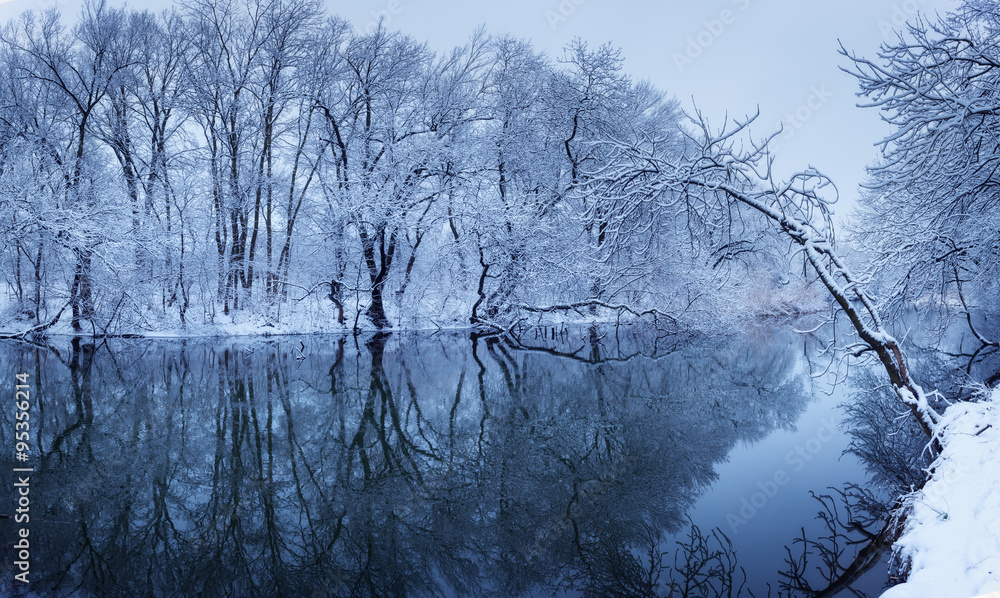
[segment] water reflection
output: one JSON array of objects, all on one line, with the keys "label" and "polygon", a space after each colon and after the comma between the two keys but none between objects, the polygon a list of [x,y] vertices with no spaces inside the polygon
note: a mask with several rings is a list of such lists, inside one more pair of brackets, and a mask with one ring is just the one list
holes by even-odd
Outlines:
[{"label": "water reflection", "polygon": [[[854,455],[867,470],[868,481],[864,488],[853,484],[813,493],[821,508],[818,517],[824,524],[820,530],[796,538],[788,549],[787,567],[780,587],[785,594],[823,597],[834,596],[849,586],[856,589],[860,578],[881,565],[883,569],[874,586],[892,585],[905,579],[908,564],[890,556],[892,546],[901,531],[907,512],[900,509],[899,497],[920,488],[926,480],[933,460],[926,449],[927,437],[900,402],[894,390],[886,384],[881,369],[877,368],[857,368],[851,375],[851,399],[843,406],[850,444],[846,452]],[[911,335],[907,349],[911,371],[918,372],[924,387],[935,392],[928,397],[939,412],[943,412],[950,401],[969,401],[976,385],[994,386],[1000,378],[1000,356],[994,347],[986,346],[973,339],[964,326],[932,329],[930,334]]]},{"label": "water reflection", "polygon": [[[36,390],[32,524],[33,591],[116,596],[516,596],[564,591],[632,595],[654,589],[656,562],[643,565],[665,535],[687,529],[686,510],[715,477],[714,467],[739,443],[759,439],[778,427],[790,428],[807,401],[800,338],[780,333],[734,338],[655,337],[638,331],[603,334],[595,330],[515,341],[442,334],[217,342],[113,340],[59,347],[0,346],[0,371],[29,370]],[[724,558],[724,539],[704,533],[705,546]],[[4,443],[13,429],[12,414],[5,409],[0,430]],[[2,520],[4,538],[14,530],[12,521]],[[664,594],[671,578],[658,581]]]}]

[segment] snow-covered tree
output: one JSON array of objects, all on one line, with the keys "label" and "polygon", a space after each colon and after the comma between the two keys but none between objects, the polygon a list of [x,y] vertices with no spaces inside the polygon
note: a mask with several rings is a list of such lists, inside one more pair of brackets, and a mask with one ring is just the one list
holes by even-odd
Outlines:
[{"label": "snow-covered tree", "polygon": [[[870,170],[869,190],[864,194],[856,240],[872,262],[887,308],[895,315],[917,301],[959,305],[973,330],[979,335],[971,310],[977,305],[994,314],[1000,306],[997,283],[1000,278],[1000,143],[1000,9],[993,1],[966,0],[957,11],[936,20],[918,19],[894,41],[884,44],[875,60],[848,55],[868,107],[877,108],[893,130],[880,144],[883,156]],[[997,341],[980,336],[985,343]]]},{"label": "snow-covered tree", "polygon": [[[60,171],[58,188],[43,182],[52,195],[51,211],[46,224],[59,247],[69,253],[72,265],[72,279],[67,286],[74,331],[82,331],[84,320],[96,326],[94,289],[95,257],[113,272],[121,265],[115,252],[117,241],[126,237],[114,226],[122,221],[122,202],[118,202],[95,131],[101,107],[109,101],[109,95],[135,60],[136,38],[127,24],[124,10],[110,8],[102,0],[85,4],[79,21],[71,32],[61,25],[59,13],[51,10],[38,17],[30,12],[4,30],[1,42],[16,56],[13,77],[29,81],[28,86],[38,85],[46,105],[18,107],[18,111],[35,110],[46,116],[41,122],[27,117],[21,123],[36,130],[30,137],[35,150],[48,158],[42,161]],[[38,172],[53,172],[44,165]],[[38,202],[30,202],[33,210],[39,208]]]},{"label": "snow-covered tree", "polygon": [[612,156],[605,165],[590,173],[585,191],[605,204],[613,243],[629,243],[634,236],[636,213],[655,224],[682,212],[699,230],[694,242],[711,245],[726,242],[732,235],[718,231],[742,230],[749,222],[771,229],[797,249],[837,305],[838,312],[846,316],[857,336],[857,343],[845,348],[859,354],[871,353],[878,358],[901,401],[909,407],[924,432],[932,439],[939,417],[922,388],[910,375],[904,354],[879,311],[875,298],[845,264],[837,251],[828,205],[836,200],[836,190],[826,175],[811,169],[795,174],[783,182],[772,175],[768,140],[756,141],[747,135],[747,123],[738,123],[717,133],[700,117],[690,123],[689,143],[682,155],[661,153],[659,139],[642,137],[605,143]]},{"label": "snow-covered tree", "polygon": [[29,14],[5,27],[0,40],[5,77],[0,90],[0,201],[5,206],[0,261],[9,268],[6,314],[41,326],[67,305],[75,331],[110,332],[229,322],[287,323],[289,313],[340,326],[362,321],[379,328],[447,322],[507,328],[527,316],[576,310],[590,319],[604,314],[687,308],[692,298],[677,299],[712,267],[750,253],[736,241],[711,254],[690,255],[691,224],[675,209],[667,219],[642,208],[621,221],[613,200],[591,192],[588,178],[615,160],[614,142],[655,138],[658,156],[680,156],[687,146],[675,100],[647,83],[636,83],[624,73],[617,49],[574,41],[560,59],[551,59],[521,40],[475,31],[461,47],[441,53],[382,26],[361,34],[338,18],[327,19],[313,0],[191,1],[156,16],[95,1],[87,3],[76,26],[67,31],[58,13]]}]

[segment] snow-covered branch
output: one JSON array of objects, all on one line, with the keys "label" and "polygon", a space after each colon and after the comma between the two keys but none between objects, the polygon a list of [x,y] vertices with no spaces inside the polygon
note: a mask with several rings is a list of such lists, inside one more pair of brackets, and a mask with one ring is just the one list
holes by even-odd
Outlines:
[{"label": "snow-covered branch", "polygon": [[681,158],[657,155],[647,143],[608,142],[609,151],[615,156],[607,165],[589,174],[586,192],[596,199],[610,219],[611,243],[625,245],[631,242],[631,234],[640,229],[636,214],[651,214],[654,219],[683,211],[693,225],[692,236],[707,244],[738,215],[732,209],[748,210],[762,217],[763,222],[797,245],[823,285],[849,320],[863,345],[878,357],[899,397],[911,410],[928,437],[933,438],[939,416],[929,404],[923,389],[912,379],[898,342],[884,325],[875,300],[837,254],[828,206],[835,199],[824,194],[834,187],[827,177],[813,169],[796,174],[786,181],[777,181],[771,175],[766,143],[747,143],[751,149],[741,149],[740,143],[749,123],[740,123],[715,134],[702,119],[696,122],[696,134],[689,136],[693,143]]}]

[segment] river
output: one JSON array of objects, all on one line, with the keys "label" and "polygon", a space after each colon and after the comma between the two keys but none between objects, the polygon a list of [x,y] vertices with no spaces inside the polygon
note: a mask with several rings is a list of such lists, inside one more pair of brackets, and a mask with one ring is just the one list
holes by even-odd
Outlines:
[{"label": "river", "polygon": [[[848,482],[864,486],[869,471],[848,449],[844,404],[860,393],[824,358],[824,340],[779,326],[761,326],[723,336],[660,333],[642,329],[550,329],[528,332],[517,341],[455,332],[180,340],[52,340],[49,347],[10,342],[0,345],[0,371],[13,388],[15,371],[28,373],[32,395],[29,461],[17,464],[8,450],[3,457],[5,487],[11,488],[14,467],[31,467],[31,592],[59,596],[464,596],[691,595],[778,595],[786,559],[802,550],[795,537],[819,538],[824,532],[823,503],[809,493],[832,496]],[[4,409],[0,422],[2,446],[14,446],[14,410]],[[886,581],[884,567],[863,579],[858,588],[876,595]],[[4,539],[17,537],[13,518],[0,520]],[[13,541],[4,546],[6,567],[14,561]],[[32,595],[16,582],[13,595]]]}]

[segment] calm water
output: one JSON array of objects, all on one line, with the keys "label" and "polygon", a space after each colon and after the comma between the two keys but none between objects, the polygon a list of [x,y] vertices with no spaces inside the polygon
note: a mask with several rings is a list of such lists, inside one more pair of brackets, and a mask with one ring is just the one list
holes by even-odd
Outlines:
[{"label": "calm water", "polygon": [[[786,550],[802,526],[815,531],[819,504],[808,492],[866,479],[856,459],[840,455],[849,442],[839,427],[845,386],[830,394],[829,378],[809,376],[814,342],[783,329],[767,329],[720,338],[586,331],[530,335],[520,344],[446,333],[238,340],[56,342],[50,349],[12,343],[0,344],[0,376],[13,396],[14,373],[29,372],[32,394],[30,539],[32,591],[41,596],[416,596],[669,595],[671,581],[697,579],[696,565],[719,571],[711,587],[724,588],[727,572],[759,596],[776,593]],[[5,556],[0,591],[24,595],[20,583],[10,590],[17,523],[1,519]],[[691,564],[675,544],[689,537],[693,522],[704,536],[702,560]],[[13,447],[14,410],[4,407],[0,421],[2,446]],[[13,455],[7,450],[1,463],[5,487],[12,488]],[[713,595],[707,586],[688,595]]]}]

